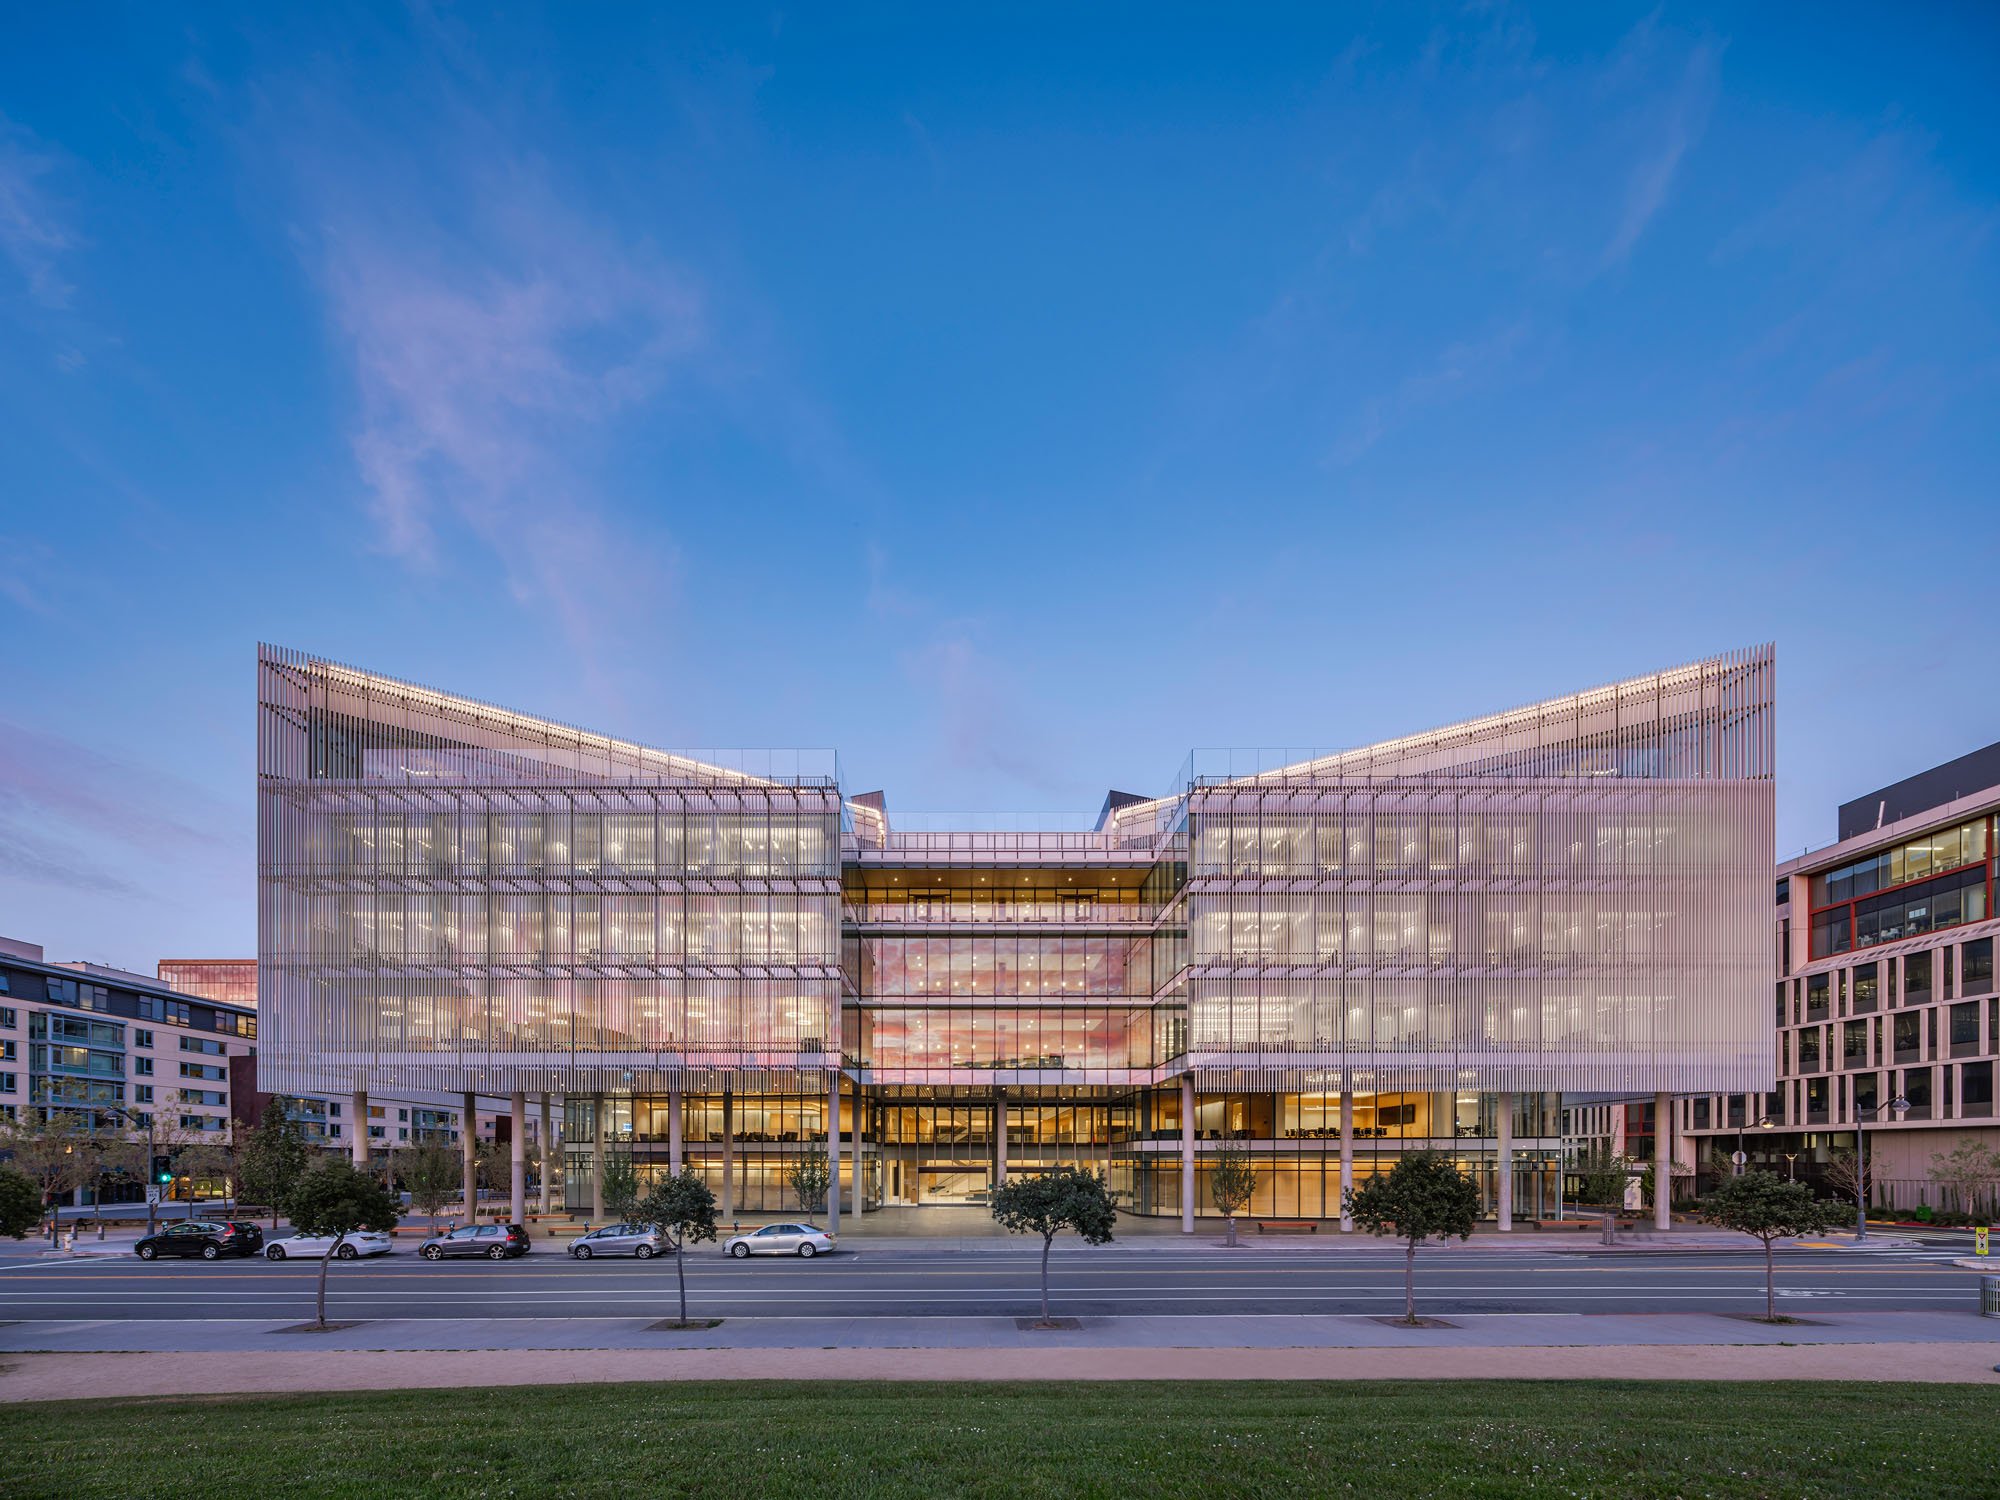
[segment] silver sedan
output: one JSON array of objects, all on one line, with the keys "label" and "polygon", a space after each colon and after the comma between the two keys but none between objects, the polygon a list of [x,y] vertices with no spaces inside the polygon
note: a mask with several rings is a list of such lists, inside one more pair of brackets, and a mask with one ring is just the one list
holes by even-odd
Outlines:
[{"label": "silver sedan", "polygon": [[723,1248],[731,1257],[744,1258],[754,1254],[790,1254],[805,1258],[832,1252],[836,1247],[835,1237],[809,1224],[780,1222],[745,1234],[735,1236],[724,1242]]},{"label": "silver sedan", "polygon": [[656,1227],[651,1225],[622,1223],[594,1229],[579,1237],[570,1248],[569,1255],[578,1260],[586,1260],[599,1255],[630,1255],[643,1260],[665,1252],[668,1248]]}]

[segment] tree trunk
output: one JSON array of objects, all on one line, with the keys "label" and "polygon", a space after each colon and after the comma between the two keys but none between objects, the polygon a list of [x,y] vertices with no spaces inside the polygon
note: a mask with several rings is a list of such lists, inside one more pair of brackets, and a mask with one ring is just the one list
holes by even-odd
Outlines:
[{"label": "tree trunk", "polygon": [[1772,1243],[1771,1237],[1765,1237],[1763,1241],[1766,1261],[1767,1283],[1767,1307],[1766,1318],[1768,1322],[1776,1322],[1775,1305],[1774,1270]]},{"label": "tree trunk", "polygon": [[1417,1242],[1413,1239],[1406,1243],[1406,1273],[1405,1280],[1406,1302],[1406,1321],[1414,1325],[1417,1321],[1417,1316],[1414,1297],[1414,1265],[1417,1246]]},{"label": "tree trunk", "polygon": [[1041,1262],[1041,1320],[1045,1325],[1050,1321],[1048,1299],[1048,1269],[1049,1255],[1053,1236],[1045,1233]]},{"label": "tree trunk", "polygon": [[318,1275],[316,1301],[316,1312],[317,1326],[323,1329],[326,1324],[325,1299],[328,1267],[344,1240],[344,1230],[323,1255]]},{"label": "tree trunk", "polygon": [[679,1293],[680,1321],[684,1326],[688,1320],[686,1298],[683,1248],[685,1243],[684,1238],[672,1242],[676,1264]]}]

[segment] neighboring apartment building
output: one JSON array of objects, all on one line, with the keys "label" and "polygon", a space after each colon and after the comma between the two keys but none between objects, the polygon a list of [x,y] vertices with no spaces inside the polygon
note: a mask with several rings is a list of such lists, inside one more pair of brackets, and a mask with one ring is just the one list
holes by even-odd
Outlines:
[{"label": "neighboring apartment building", "polygon": [[259,650],[259,950],[266,1087],[357,1102],[433,1089],[503,1096],[519,1122],[535,1097],[564,1118],[570,1205],[599,1213],[605,1148],[631,1153],[642,1175],[689,1165],[711,1182],[725,1211],[790,1208],[785,1169],[815,1143],[831,1148],[839,1207],[980,1202],[1008,1173],[1073,1162],[1101,1169],[1127,1211],[1183,1219],[1208,1211],[1207,1171],[1226,1144],[1258,1157],[1257,1215],[1337,1216],[1343,1188],[1418,1148],[1447,1150],[1475,1177],[1500,1227],[1561,1201],[1563,1096],[1767,1091],[1773,1084],[1767,908],[1773,827],[1772,655],[1768,647],[1333,756],[1192,757],[1163,797],[1111,794],[1094,829],[1021,833],[896,830],[881,794],[844,793],[832,757],[667,753],[268,646]]},{"label": "neighboring apartment building", "polygon": [[[227,1139],[231,1118],[230,1069],[255,1051],[257,1021],[254,1011],[179,992],[151,978],[89,963],[48,963],[41,946],[0,938],[0,1114],[19,1119],[28,1108],[76,1113],[98,1128],[143,1137],[150,1116],[161,1140]],[[134,1181],[106,1198],[143,1196],[143,1184]]]},{"label": "neighboring apartment building", "polygon": [[1878,1204],[1951,1207],[1931,1177],[1931,1158],[1966,1136],[2000,1148],[1994,1100],[1995,1062],[2000,1059],[2000,999],[1994,984],[1996,815],[2000,815],[2000,745],[1993,745],[1841,805],[1836,843],[1779,865],[1776,884],[1776,1089],[1678,1100],[1677,1110],[1707,1177],[1729,1170],[1727,1158],[1740,1142],[1753,1164],[1818,1182],[1831,1152],[1855,1149],[1857,1124],[1866,1133]]}]

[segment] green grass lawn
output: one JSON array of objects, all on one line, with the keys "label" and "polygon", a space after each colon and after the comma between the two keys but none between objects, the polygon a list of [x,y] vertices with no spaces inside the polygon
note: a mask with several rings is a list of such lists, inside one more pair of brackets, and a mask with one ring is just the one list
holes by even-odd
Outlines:
[{"label": "green grass lawn", "polygon": [[2000,1487],[2000,1401],[1991,1387],[1925,1385],[1521,1382],[887,1384],[769,1383],[574,1386],[244,1398],[70,1402],[0,1407],[0,1495],[27,1497],[384,1497],[697,1495],[747,1500],[973,1496],[1141,1495],[1157,1500],[1215,1496],[1684,1496],[1975,1497]]}]

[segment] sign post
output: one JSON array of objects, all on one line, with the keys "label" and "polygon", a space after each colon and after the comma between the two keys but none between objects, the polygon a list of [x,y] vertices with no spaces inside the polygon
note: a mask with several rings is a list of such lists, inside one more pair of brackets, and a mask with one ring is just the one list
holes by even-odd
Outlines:
[{"label": "sign post", "polygon": [[1975,1227],[1975,1252],[1976,1256],[1984,1257],[1988,1255],[1988,1250],[1990,1230],[1987,1226]]}]

